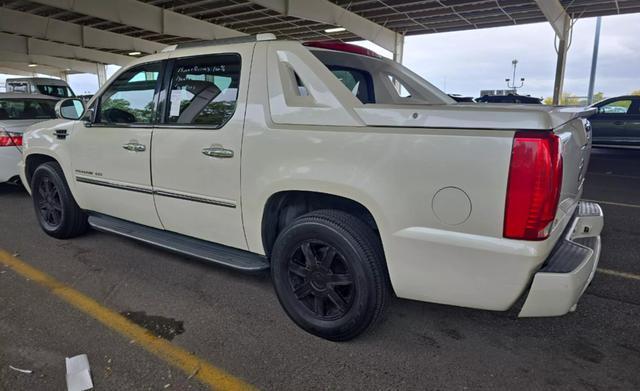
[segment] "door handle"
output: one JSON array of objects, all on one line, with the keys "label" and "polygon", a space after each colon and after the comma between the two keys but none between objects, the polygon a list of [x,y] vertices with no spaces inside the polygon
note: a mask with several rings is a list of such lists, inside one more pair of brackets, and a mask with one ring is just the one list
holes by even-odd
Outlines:
[{"label": "door handle", "polygon": [[231,158],[235,155],[234,154],[233,150],[226,149],[221,147],[211,147],[207,148],[204,148],[202,151],[203,154],[209,157],[224,158]]},{"label": "door handle", "polygon": [[124,144],[122,147],[126,150],[134,152],[143,152],[146,150],[146,146],[142,144],[131,142],[130,143]]},{"label": "door handle", "polygon": [[623,121],[614,121],[614,125],[616,125],[620,126],[625,124],[625,122]]}]

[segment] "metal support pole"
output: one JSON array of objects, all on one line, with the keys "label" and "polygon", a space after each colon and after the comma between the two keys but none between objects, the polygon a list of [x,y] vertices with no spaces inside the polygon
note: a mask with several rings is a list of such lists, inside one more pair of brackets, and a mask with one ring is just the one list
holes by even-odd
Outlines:
[{"label": "metal support pole", "polygon": [[98,79],[98,83],[99,87],[101,87],[105,84],[107,79],[106,76],[106,68],[105,64],[96,63],[96,72]]},{"label": "metal support pole", "polygon": [[[404,45],[404,35],[400,33],[395,33],[395,39],[393,56],[393,60],[398,63],[402,64],[403,59]],[[398,80],[394,80],[394,86],[398,93],[401,93],[401,85]]]},{"label": "metal support pole", "polygon": [[395,36],[395,40],[393,56],[393,60],[401,64],[402,64],[403,59],[404,45],[404,39],[405,39],[404,35],[400,33],[396,33]]},{"label": "metal support pole", "polygon": [[597,64],[599,45],[600,36],[601,28],[601,21],[602,17],[598,16],[596,22],[596,27],[595,32],[593,52],[589,84],[588,93],[588,105],[591,105],[593,102],[595,81]]},{"label": "metal support pole", "polygon": [[569,48],[570,40],[571,22],[568,16],[565,16],[566,20],[564,24],[566,30],[562,37],[559,37],[559,40],[557,50],[557,60],[554,87],[553,104],[558,105],[560,104],[563,92],[564,76],[566,67],[567,53]]},{"label": "metal support pole", "polygon": [[60,79],[66,82],[68,82],[68,75],[66,71],[61,71],[59,75]]}]

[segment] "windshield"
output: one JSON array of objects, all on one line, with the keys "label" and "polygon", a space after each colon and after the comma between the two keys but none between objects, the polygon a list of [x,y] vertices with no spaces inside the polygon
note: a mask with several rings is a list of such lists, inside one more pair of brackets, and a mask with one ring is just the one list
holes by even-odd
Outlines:
[{"label": "windshield", "polygon": [[72,97],[75,96],[68,86],[53,85],[37,85],[39,92],[46,95],[63,98]]},{"label": "windshield", "polygon": [[37,119],[52,119],[56,118],[55,111],[56,100],[34,99],[0,99],[0,120],[14,120]]}]

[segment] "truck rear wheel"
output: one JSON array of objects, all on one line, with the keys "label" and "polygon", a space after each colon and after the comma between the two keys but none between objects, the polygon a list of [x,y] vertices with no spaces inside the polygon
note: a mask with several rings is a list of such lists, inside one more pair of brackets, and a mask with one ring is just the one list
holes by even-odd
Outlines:
[{"label": "truck rear wheel", "polygon": [[338,341],[350,340],[364,332],[379,319],[383,311],[388,292],[388,281],[380,242],[372,229],[356,217],[340,211],[330,210],[319,210],[299,217],[280,233],[273,247],[271,265],[273,282],[280,302],[291,319],[307,332],[329,340]]},{"label": "truck rear wheel", "polygon": [[73,238],[86,232],[88,228],[87,216],[79,207],[75,201],[68,186],[61,168],[57,162],[48,162],[36,167],[31,183],[32,197],[37,218],[41,227],[48,235],[60,239]]}]

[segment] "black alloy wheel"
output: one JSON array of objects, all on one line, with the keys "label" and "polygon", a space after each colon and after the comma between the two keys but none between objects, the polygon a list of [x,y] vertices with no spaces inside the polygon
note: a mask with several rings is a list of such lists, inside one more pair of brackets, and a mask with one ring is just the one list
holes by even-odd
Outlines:
[{"label": "black alloy wheel", "polygon": [[344,341],[355,338],[377,322],[381,317],[389,290],[388,276],[380,239],[371,227],[356,217],[345,212],[334,210],[318,210],[296,218],[279,233],[271,254],[271,272],[274,285],[279,300],[287,314],[296,324],[311,334],[333,341]]},{"label": "black alloy wheel", "polygon": [[37,202],[38,206],[37,213],[39,213],[39,220],[50,230],[54,230],[58,228],[62,222],[63,210],[62,201],[60,197],[60,193],[55,185],[49,177],[44,177],[40,182],[38,187],[36,190],[39,196]]},{"label": "black alloy wheel", "polygon": [[42,164],[35,169],[31,181],[31,187],[32,197],[37,219],[44,232],[53,237],[60,239],[65,239],[79,236],[88,230],[87,216],[75,201],[64,176],[63,170],[58,163],[51,161]]},{"label": "black alloy wheel", "polygon": [[336,248],[317,240],[311,240],[303,243],[296,249],[290,257],[288,266],[289,272],[289,281],[294,295],[304,305],[319,319],[326,320],[333,320],[342,316],[351,308],[355,295],[355,279],[344,257]]}]

